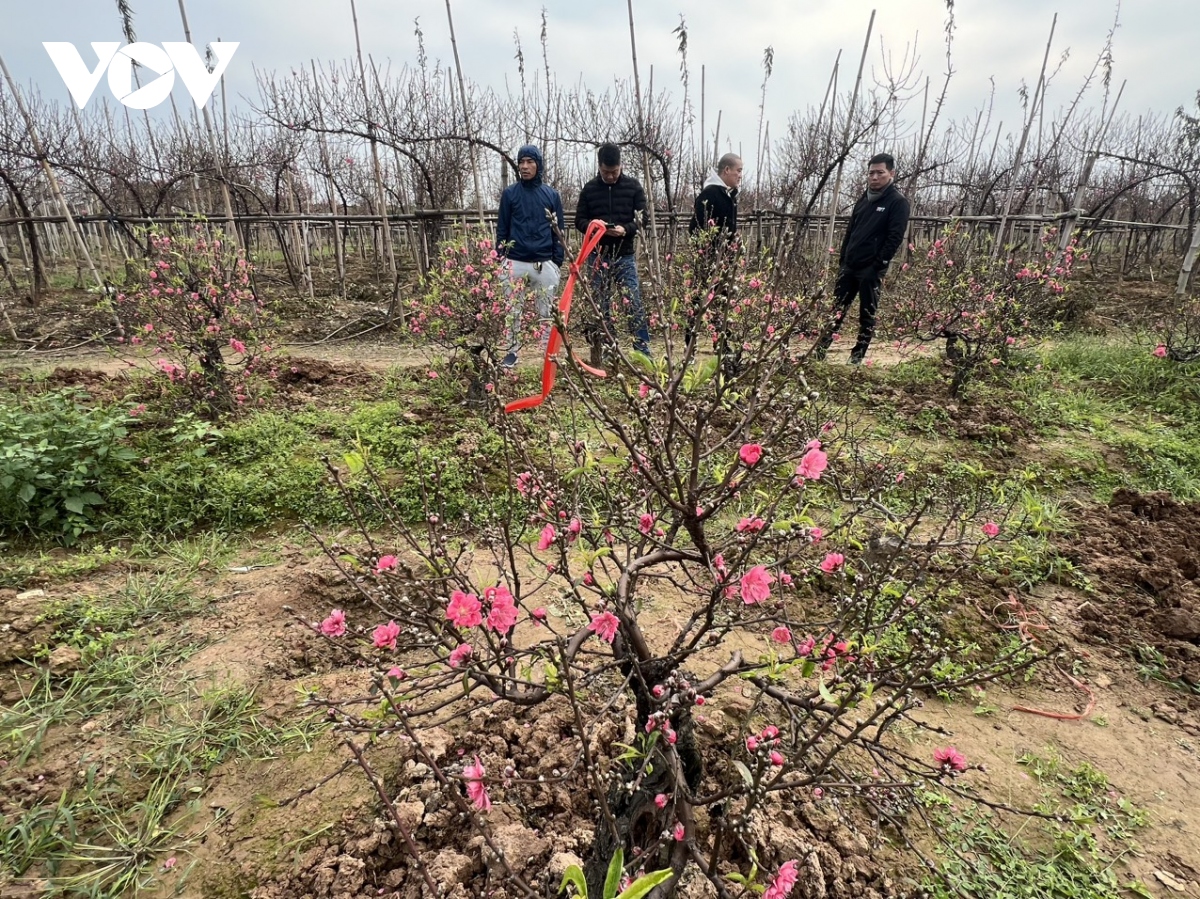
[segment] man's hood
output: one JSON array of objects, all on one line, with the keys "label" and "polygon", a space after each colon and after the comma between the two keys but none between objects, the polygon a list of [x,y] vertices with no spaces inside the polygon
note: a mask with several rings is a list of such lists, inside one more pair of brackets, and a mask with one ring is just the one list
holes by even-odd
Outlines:
[{"label": "man's hood", "polygon": [[521,158],[528,157],[535,160],[537,167],[537,173],[529,183],[534,185],[541,184],[544,167],[544,163],[542,155],[537,146],[530,144],[520,147],[517,154],[518,162]]},{"label": "man's hood", "polygon": [[721,178],[715,169],[710,169],[708,176],[703,186],[705,188],[712,186],[717,186],[724,190],[728,195],[733,196],[737,189],[729,187]]}]

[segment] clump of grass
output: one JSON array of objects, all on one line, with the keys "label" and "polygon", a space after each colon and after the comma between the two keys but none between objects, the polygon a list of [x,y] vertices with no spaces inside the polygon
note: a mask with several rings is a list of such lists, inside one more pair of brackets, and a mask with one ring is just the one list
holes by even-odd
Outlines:
[{"label": "clump of grass", "polygon": [[186,584],[213,546],[198,541],[178,546],[162,571],[134,573],[123,587],[106,595],[79,595],[51,605],[45,614],[56,623],[52,642],[80,651],[79,667],[68,675],[53,675],[47,666],[21,681],[21,698],[0,712],[0,745],[9,764],[5,774],[18,777],[56,736],[77,731],[85,721],[95,722],[105,735],[104,760],[91,763],[65,786],[58,798],[26,806],[6,804],[0,824],[0,872],[47,878],[49,896],[117,896],[149,886],[155,859],[186,847],[188,820],[204,790],[204,779],[218,766],[231,758],[264,758],[311,748],[324,723],[314,716],[278,724],[269,720],[252,688],[241,684],[217,684],[201,689],[178,668],[201,644],[178,639],[147,640],[146,631],[203,612],[209,600],[192,592]]},{"label": "clump of grass", "polygon": [[1104,774],[1087,763],[1068,769],[1053,752],[1042,756],[1027,754],[1020,759],[1043,790],[1034,810],[1046,818],[1026,818],[1016,827],[1014,818],[973,806],[961,807],[946,794],[925,794],[922,798],[941,837],[937,874],[926,881],[927,894],[936,899],[966,896],[988,896],[997,899],[1119,899],[1131,893],[1150,898],[1144,883],[1117,876],[1122,857],[1137,849],[1132,835],[1149,822],[1145,813],[1115,794]]}]

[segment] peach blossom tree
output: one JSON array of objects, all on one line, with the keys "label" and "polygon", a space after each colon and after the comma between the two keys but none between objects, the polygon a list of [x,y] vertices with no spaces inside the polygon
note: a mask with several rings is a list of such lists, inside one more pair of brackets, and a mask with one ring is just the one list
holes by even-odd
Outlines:
[{"label": "peach blossom tree", "polygon": [[[588,895],[599,895],[618,851],[630,878],[658,869],[674,873],[648,895],[672,896],[689,877],[709,880],[721,895],[791,895],[802,859],[784,857],[765,835],[784,804],[854,801],[899,824],[920,785],[936,780],[959,792],[970,762],[952,746],[922,752],[890,736],[900,722],[927,729],[917,714],[925,696],[980,684],[1031,663],[1028,645],[977,656],[954,626],[963,582],[983,545],[1004,537],[994,496],[980,484],[925,474],[901,454],[872,447],[848,418],[845,406],[810,389],[789,345],[811,319],[812,304],[773,290],[768,274],[749,272],[720,315],[716,343],[740,349],[739,365],[725,368],[696,340],[680,342],[679,297],[662,299],[653,316],[659,354],[622,356],[603,380],[582,371],[565,352],[558,391],[537,411],[507,416],[493,394],[478,423],[501,434],[506,451],[474,480],[491,513],[473,520],[448,520],[436,476],[427,486],[424,520],[408,523],[388,501],[389,476],[366,471],[376,509],[389,523],[383,535],[369,527],[323,546],[356,594],[351,604],[305,623],[363,666],[361,695],[312,698],[337,720],[347,747],[372,781],[420,882],[432,884],[427,857],[372,756],[400,751],[428,769],[487,865],[515,896],[542,896],[552,889],[543,869],[505,852],[502,831],[516,817],[550,827],[575,813],[596,824],[581,859]],[[531,752],[521,726],[551,720],[557,737],[542,752]],[[434,731],[462,722],[455,756]],[[339,484],[352,475],[333,465]]]}]

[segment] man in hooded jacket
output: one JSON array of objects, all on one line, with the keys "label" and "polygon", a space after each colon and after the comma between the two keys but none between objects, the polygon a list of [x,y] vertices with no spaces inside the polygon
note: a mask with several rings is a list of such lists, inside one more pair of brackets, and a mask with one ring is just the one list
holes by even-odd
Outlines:
[{"label": "man in hooded jacket", "polygon": [[724,319],[728,312],[726,281],[732,270],[732,261],[738,250],[737,235],[737,198],[743,171],[743,160],[735,154],[727,153],[720,158],[715,171],[711,172],[695,200],[693,214],[689,227],[689,235],[702,235],[705,242],[697,246],[696,268],[694,280],[696,293],[693,297],[685,334],[685,342],[690,344],[695,334],[698,319],[716,302],[710,313],[711,324],[717,331],[718,354],[725,369],[732,372],[740,368],[740,362],[730,350],[725,332]]},{"label": "man in hooded jacket", "polygon": [[[565,227],[562,199],[557,190],[543,183],[543,156],[535,145],[524,145],[518,151],[518,181],[506,188],[500,198],[497,229],[497,251],[509,261],[504,276],[509,283],[524,279],[534,292],[538,317],[545,332],[542,341],[547,341],[565,249],[547,219],[547,210],[554,215],[560,235]],[[502,367],[512,368],[518,361],[520,321],[524,311],[523,302],[509,314],[507,352],[501,363]]]},{"label": "man in hooded jacket", "polygon": [[743,171],[743,162],[736,154],[728,153],[720,158],[715,172],[711,171],[702,189],[695,199],[693,216],[689,226],[689,234],[715,227],[720,238],[731,240],[737,235],[737,195]]}]

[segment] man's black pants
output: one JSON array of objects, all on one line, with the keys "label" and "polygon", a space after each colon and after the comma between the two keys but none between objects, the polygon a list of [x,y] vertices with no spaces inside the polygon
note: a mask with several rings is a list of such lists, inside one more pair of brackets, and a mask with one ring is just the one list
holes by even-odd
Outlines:
[{"label": "man's black pants", "polygon": [[850,357],[855,361],[861,361],[865,355],[875,332],[881,282],[881,273],[873,267],[864,270],[854,271],[844,268],[839,271],[834,290],[834,311],[832,320],[823,331],[815,350],[816,357],[821,360],[825,355],[856,297],[859,299],[859,333]]}]

